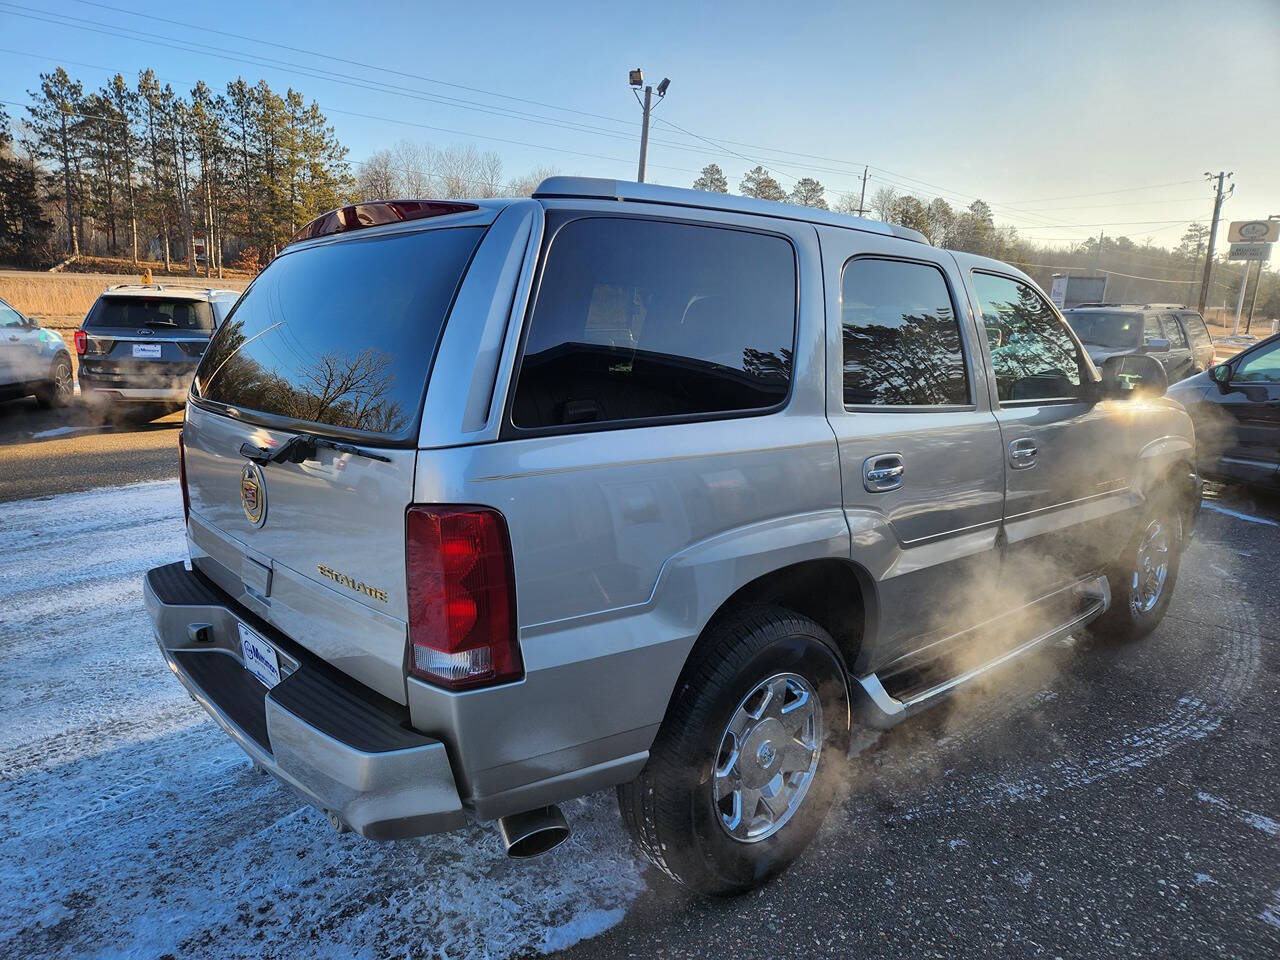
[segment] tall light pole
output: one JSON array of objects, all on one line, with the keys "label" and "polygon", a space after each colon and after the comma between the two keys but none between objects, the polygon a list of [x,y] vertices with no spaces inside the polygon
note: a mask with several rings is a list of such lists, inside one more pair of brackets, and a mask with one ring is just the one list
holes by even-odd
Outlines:
[{"label": "tall light pole", "polygon": [[[643,72],[639,67],[629,71],[629,82],[638,101],[640,101],[638,90],[643,86],[644,94],[642,104],[643,112],[641,142],[637,177],[637,181],[643,183],[645,178],[650,119],[653,106],[652,97],[655,90],[652,86],[644,84]],[[671,81],[665,77],[657,86],[656,91],[659,100],[663,99]]]}]

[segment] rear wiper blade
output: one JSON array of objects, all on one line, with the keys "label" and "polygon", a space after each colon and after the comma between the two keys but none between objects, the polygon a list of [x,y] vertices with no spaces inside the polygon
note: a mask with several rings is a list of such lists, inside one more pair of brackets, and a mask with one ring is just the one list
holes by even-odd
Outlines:
[{"label": "rear wiper blade", "polygon": [[308,434],[299,434],[292,437],[278,448],[260,447],[247,441],[242,444],[239,451],[240,455],[256,463],[263,465],[270,463],[299,463],[315,457],[317,449],[321,447],[381,462],[391,462],[390,458],[359,447]]}]

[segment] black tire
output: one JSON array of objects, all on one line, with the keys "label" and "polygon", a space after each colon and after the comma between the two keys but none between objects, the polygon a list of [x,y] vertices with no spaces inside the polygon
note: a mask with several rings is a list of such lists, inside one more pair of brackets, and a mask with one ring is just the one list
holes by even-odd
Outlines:
[{"label": "black tire", "polygon": [[[671,878],[702,895],[723,896],[746,892],[786,868],[803,852],[822,823],[836,793],[849,742],[848,703],[842,664],[831,636],[814,621],[782,608],[759,606],[738,613],[711,628],[683,672],[647,762],[636,781],[618,787],[618,801],[624,823],[644,856]],[[749,842],[734,838],[722,826],[713,791],[714,770],[727,727],[759,684],[781,674],[802,677],[818,695],[823,723],[817,765],[798,803],[771,835]]]},{"label": "black tire", "polygon": [[51,366],[49,380],[38,388],[35,393],[37,403],[44,409],[65,407],[74,396],[74,382],[71,361],[66,355],[59,354],[54,360]]},{"label": "black tire", "polygon": [[[1140,640],[1153,631],[1163,619],[1173,596],[1187,529],[1187,512],[1175,496],[1156,496],[1149,499],[1135,530],[1118,562],[1108,573],[1112,605],[1091,626],[1092,634],[1108,640],[1126,642]],[[1154,603],[1150,604],[1149,581],[1144,590],[1143,576],[1146,571],[1140,568],[1139,552],[1146,538],[1152,535],[1154,523],[1161,525],[1167,534],[1167,568]]]}]

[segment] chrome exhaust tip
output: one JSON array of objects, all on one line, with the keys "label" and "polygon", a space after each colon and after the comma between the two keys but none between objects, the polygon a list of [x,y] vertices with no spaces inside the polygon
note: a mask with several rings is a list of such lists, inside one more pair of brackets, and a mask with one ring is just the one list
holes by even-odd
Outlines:
[{"label": "chrome exhaust tip", "polygon": [[564,817],[558,806],[552,805],[499,818],[498,828],[507,855],[514,859],[525,859],[539,856],[548,852],[568,838],[570,830]]}]

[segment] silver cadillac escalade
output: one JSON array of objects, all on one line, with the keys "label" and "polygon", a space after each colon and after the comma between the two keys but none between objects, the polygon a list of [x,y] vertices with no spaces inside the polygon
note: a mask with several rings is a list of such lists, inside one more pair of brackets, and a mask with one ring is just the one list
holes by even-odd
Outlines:
[{"label": "silver cadillac escalade", "polygon": [[344,207],[310,223],[252,285],[211,339],[190,391],[180,449],[189,560],[149,571],[144,593],[164,658],[179,680],[256,763],[327,812],[334,825],[376,839],[403,838],[496,818],[510,854],[540,854],[568,835],[558,801],[615,786],[624,821],[644,855],[670,876],[707,895],[746,891],[800,855],[833,801],[860,728],[887,728],[1013,657],[1081,629],[1136,639],[1164,615],[1199,504],[1192,426],[1149,356],[1114,358],[1099,373],[1070,329],[1029,277],[1004,263],[936,248],[913,230],[783,204],[634,183],[555,177],[528,200],[382,201]]}]

